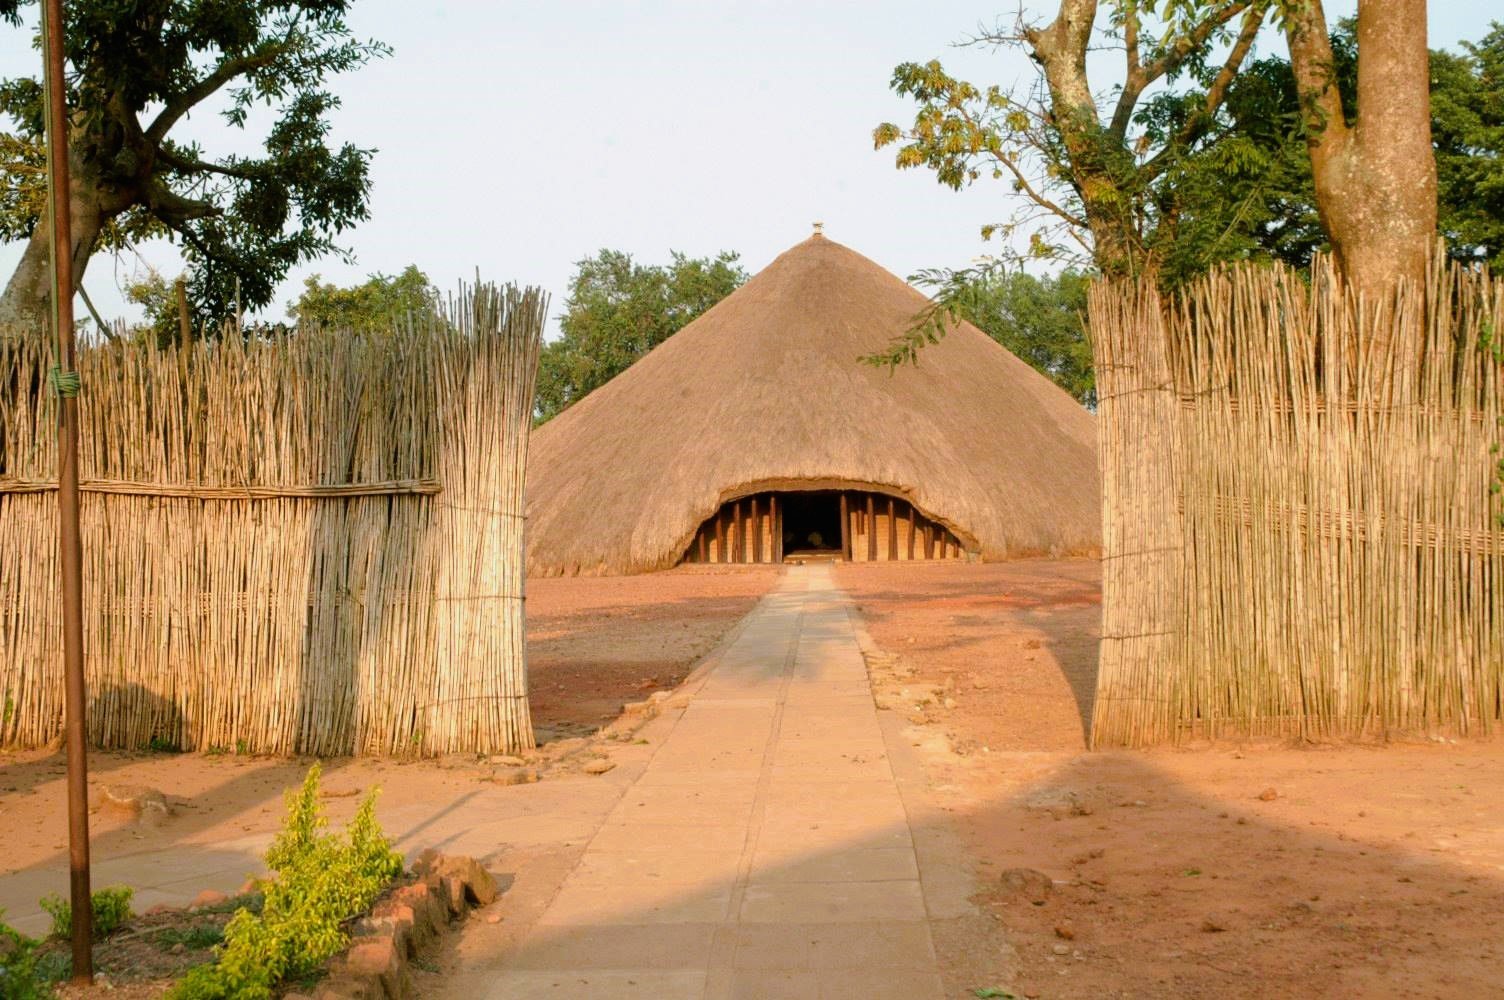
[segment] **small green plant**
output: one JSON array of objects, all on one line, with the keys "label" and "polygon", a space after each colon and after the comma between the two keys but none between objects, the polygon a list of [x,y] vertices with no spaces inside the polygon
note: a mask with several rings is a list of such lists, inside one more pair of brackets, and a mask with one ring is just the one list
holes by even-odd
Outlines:
[{"label": "small green plant", "polygon": [[224,745],[218,744],[212,744],[204,751],[205,756],[212,757],[222,756],[227,754],[228,750]]},{"label": "small green plant", "polygon": [[181,943],[185,948],[203,950],[222,944],[224,937],[223,928],[213,925],[198,925],[185,928],[165,928],[152,936],[152,942],[165,951]]},{"label": "small green plant", "polygon": [[[91,907],[93,915],[93,935],[96,940],[106,938],[133,916],[130,906],[134,891],[128,887],[121,886],[102,889],[91,893]],[[39,905],[52,916],[51,937],[67,938],[71,935],[72,919],[71,902],[54,893],[39,900]]]},{"label": "small green plant", "polygon": [[229,920],[216,964],[194,968],[167,993],[168,1000],[267,1000],[279,982],[307,975],[343,947],[347,939],[344,922],[366,910],[402,871],[402,861],[381,831],[374,815],[375,792],[364,800],[343,835],[327,833],[327,821],[319,802],[320,767],[315,763],[298,792],[289,793],[287,819],[265,856],[276,877],[265,884],[260,914],[242,908]]},{"label": "small green plant", "polygon": [[11,998],[15,1000],[42,1000],[52,995],[47,981],[37,966],[37,942],[11,927],[0,919],[0,997]]},{"label": "small green plant", "polygon": [[160,735],[153,735],[148,742],[144,745],[143,749],[149,752],[160,753],[181,753],[181,747],[167,737]]}]

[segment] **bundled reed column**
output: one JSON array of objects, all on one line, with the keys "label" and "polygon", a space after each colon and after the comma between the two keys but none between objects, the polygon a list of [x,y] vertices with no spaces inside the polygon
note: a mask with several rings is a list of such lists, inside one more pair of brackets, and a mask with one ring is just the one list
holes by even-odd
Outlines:
[{"label": "bundled reed column", "polygon": [[434,525],[437,567],[435,629],[437,648],[433,685],[421,739],[427,753],[511,752],[535,745],[528,706],[524,602],[524,484],[537,364],[548,300],[540,291],[482,285],[457,313],[469,326],[461,343],[469,361],[444,366],[455,385],[453,405],[444,422],[439,469],[444,491],[438,498]]},{"label": "bundled reed column", "polygon": [[1151,283],[1096,283],[1089,297],[1089,321],[1095,359],[1099,403],[1098,420],[1103,499],[1103,614],[1098,682],[1093,708],[1093,743],[1149,742],[1171,738],[1190,696],[1175,649],[1181,632],[1183,558],[1176,469],[1178,400],[1172,378],[1161,302]]}]

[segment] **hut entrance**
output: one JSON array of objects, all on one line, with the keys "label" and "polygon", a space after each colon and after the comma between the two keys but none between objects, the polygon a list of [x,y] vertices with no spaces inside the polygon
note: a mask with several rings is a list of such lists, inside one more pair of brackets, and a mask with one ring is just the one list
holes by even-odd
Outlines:
[{"label": "hut entrance", "polygon": [[789,492],[780,496],[784,504],[779,526],[784,561],[803,561],[840,558],[842,554],[842,524],[840,495],[837,491]]},{"label": "hut entrance", "polygon": [[700,526],[683,557],[684,562],[717,563],[772,563],[815,560],[886,561],[958,559],[966,555],[962,544],[948,528],[916,509],[910,502],[886,494],[860,490],[816,490],[808,491],[764,491],[728,501]]}]

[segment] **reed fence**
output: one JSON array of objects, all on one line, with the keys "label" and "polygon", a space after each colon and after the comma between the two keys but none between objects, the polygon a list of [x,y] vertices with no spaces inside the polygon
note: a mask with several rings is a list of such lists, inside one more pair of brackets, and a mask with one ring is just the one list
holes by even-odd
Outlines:
[{"label": "reed fence", "polygon": [[1425,283],[1382,303],[1360,303],[1339,285],[1329,261],[1318,261],[1309,282],[1290,270],[1241,266],[1216,272],[1167,300],[1151,284],[1099,282],[1088,307],[1099,389],[1104,511],[1103,633],[1092,730],[1095,745],[1134,745],[1232,733],[1345,738],[1402,732],[1487,732],[1500,721],[1504,675],[1504,537],[1492,484],[1504,435],[1503,363],[1491,341],[1504,327],[1504,281],[1438,260]]},{"label": "reed fence", "polygon": [[[81,458],[88,736],[95,745],[321,754],[420,754],[509,751],[533,745],[527,702],[523,609],[523,483],[536,365],[548,300],[540,291],[482,285],[451,300],[447,315],[406,320],[379,334],[309,329],[271,340],[232,335],[164,350],[142,344],[108,343],[81,351]],[[0,338],[0,745],[39,746],[57,739],[62,728],[63,690],[56,563],[56,404],[45,374],[53,361],[43,339],[28,331]]]}]

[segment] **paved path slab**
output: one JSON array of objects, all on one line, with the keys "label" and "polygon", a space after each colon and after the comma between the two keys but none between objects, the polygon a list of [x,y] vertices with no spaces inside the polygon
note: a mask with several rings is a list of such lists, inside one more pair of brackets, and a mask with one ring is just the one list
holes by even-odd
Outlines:
[{"label": "paved path slab", "polygon": [[943,995],[914,838],[876,712],[848,598],[833,586],[826,566],[795,567],[747,618],[642,772],[607,817],[552,903],[518,947],[467,966],[451,980],[448,995],[485,1000],[610,996],[615,1000],[730,1000],[736,998],[823,1000],[932,1000]]}]

